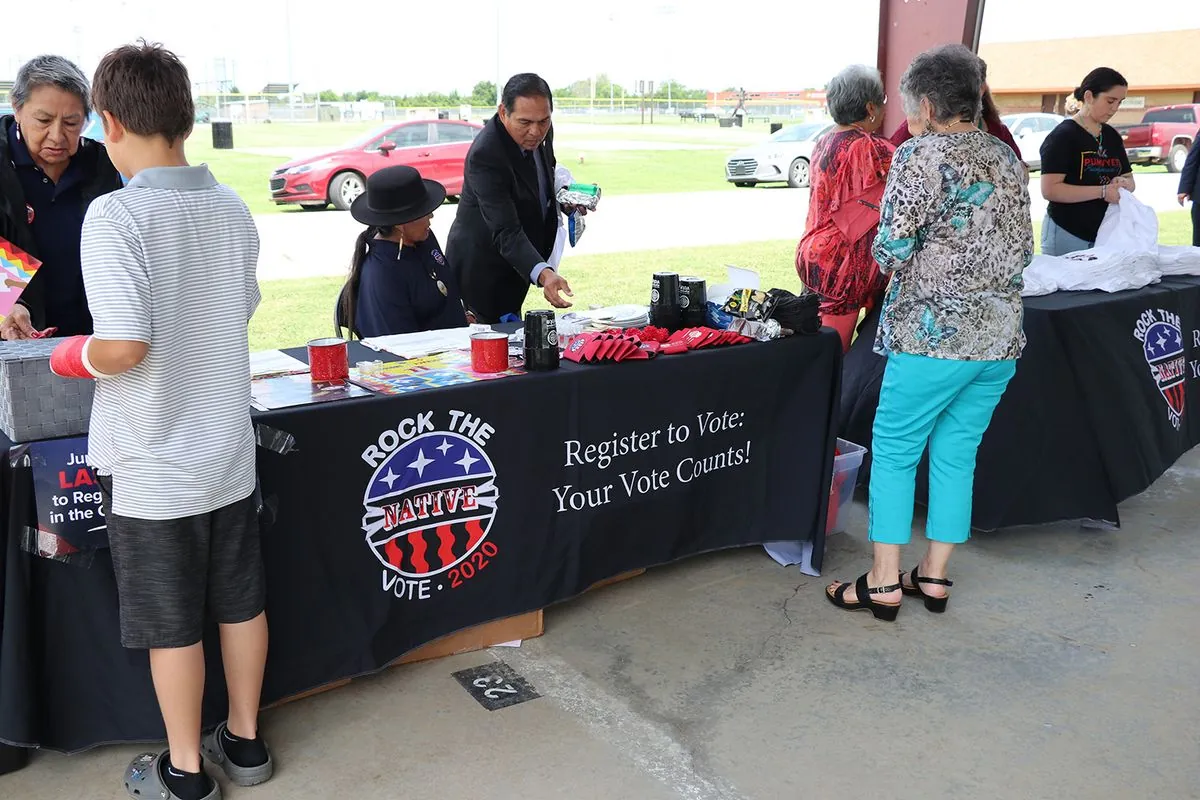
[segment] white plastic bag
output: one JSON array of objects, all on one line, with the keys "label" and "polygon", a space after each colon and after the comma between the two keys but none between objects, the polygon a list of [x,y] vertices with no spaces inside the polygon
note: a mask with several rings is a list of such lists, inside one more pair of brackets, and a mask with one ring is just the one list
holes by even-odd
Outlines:
[{"label": "white plastic bag", "polygon": [[1101,224],[1096,237],[1095,246],[1133,252],[1143,252],[1157,257],[1158,237],[1158,221],[1155,211],[1144,204],[1126,189],[1119,189],[1119,203],[1110,205]]},{"label": "white plastic bag", "polygon": [[[561,262],[568,236],[564,220],[564,215],[558,213],[558,227],[554,246],[548,264],[553,268],[557,270]],[[554,194],[563,187],[570,185],[573,181],[573,176],[567,168],[560,164],[555,169],[555,185]]]},{"label": "white plastic bag", "polygon": [[[1158,265],[1158,221],[1154,210],[1139,201],[1127,190],[1121,189],[1119,202],[1108,207],[1092,248],[1057,257],[1037,256],[1033,265],[1035,286],[1053,283],[1057,290],[1083,291],[1098,290],[1109,292],[1139,289],[1159,281],[1162,275]],[[1025,272],[1028,283],[1030,269]]]}]

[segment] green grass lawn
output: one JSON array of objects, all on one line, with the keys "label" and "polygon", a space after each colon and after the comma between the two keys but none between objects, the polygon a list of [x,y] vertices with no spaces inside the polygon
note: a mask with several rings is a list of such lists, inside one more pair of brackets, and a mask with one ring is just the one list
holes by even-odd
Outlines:
[{"label": "green grass lawn", "polygon": [[576,181],[599,184],[606,195],[718,191],[733,188],[725,179],[725,162],[731,150],[617,151],[607,150],[585,151],[583,164],[578,163],[579,150],[564,145],[555,149],[558,160],[570,170]]},{"label": "green grass lawn", "polygon": [[[800,283],[794,269],[795,240],[778,240],[754,243],[573,257],[565,258],[561,270],[572,286],[577,309],[623,303],[648,303],[652,273],[660,270],[705,277],[711,284],[724,281],[726,263],[758,271],[764,287],[799,291]],[[250,325],[251,349],[256,350],[295,346],[310,339],[332,334],[332,306],[343,281],[341,277],[263,282],[263,302]],[[1186,212],[1159,213],[1160,243],[1174,245],[1191,243],[1190,215]],[[539,292],[531,289],[525,309],[550,308]],[[1035,225],[1035,243],[1040,233],[1040,225]]]}]

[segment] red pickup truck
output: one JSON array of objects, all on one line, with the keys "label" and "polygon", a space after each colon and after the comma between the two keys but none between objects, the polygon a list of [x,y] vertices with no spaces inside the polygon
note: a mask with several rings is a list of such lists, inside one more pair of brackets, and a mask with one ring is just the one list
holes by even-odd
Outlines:
[{"label": "red pickup truck", "polygon": [[1177,173],[1182,170],[1189,150],[1200,126],[1200,104],[1160,106],[1146,111],[1140,124],[1116,126],[1116,130],[1121,134],[1129,160],[1133,164],[1165,164],[1170,172]]}]

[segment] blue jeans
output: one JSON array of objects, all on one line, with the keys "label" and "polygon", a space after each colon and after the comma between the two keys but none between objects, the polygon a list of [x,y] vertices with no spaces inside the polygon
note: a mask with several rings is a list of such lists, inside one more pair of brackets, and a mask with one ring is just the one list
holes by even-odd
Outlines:
[{"label": "blue jeans", "polygon": [[994,411],[1016,370],[1016,361],[962,361],[892,353],[888,358],[873,430],[873,452],[869,491],[869,528],[871,541],[899,545],[909,543],[914,513],[916,473],[927,444],[929,449],[929,504],[926,536],[932,540],[955,544],[967,541],[970,531],[974,474],[977,450]]},{"label": "blue jeans", "polygon": [[1068,232],[1059,226],[1048,215],[1043,218],[1041,233],[1041,254],[1052,256],[1061,256],[1080,251],[1090,249],[1094,246],[1094,242],[1088,242]]}]

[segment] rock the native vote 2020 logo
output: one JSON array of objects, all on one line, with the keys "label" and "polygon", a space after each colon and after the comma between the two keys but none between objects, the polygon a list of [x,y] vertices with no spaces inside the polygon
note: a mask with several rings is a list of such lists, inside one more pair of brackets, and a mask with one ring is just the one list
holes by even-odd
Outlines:
[{"label": "rock the native vote 2020 logo", "polygon": [[1175,429],[1180,430],[1185,410],[1187,367],[1184,338],[1178,314],[1160,309],[1154,310],[1147,309],[1138,317],[1133,336],[1142,344],[1143,354],[1151,375],[1168,408],[1168,418]]},{"label": "rock the native vote 2020 logo", "polygon": [[425,600],[440,593],[457,589],[484,571],[500,551],[487,537],[497,513],[498,491],[494,466],[484,448],[496,430],[479,418],[462,411],[450,410],[442,426],[435,424],[433,411],[418,414],[381,433],[377,441],[362,452],[362,460],[374,469],[365,491],[362,527],[369,547],[382,564],[382,589],[404,600]]}]

